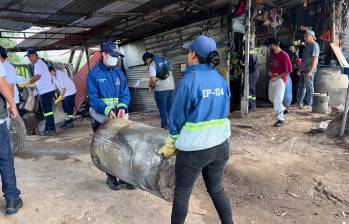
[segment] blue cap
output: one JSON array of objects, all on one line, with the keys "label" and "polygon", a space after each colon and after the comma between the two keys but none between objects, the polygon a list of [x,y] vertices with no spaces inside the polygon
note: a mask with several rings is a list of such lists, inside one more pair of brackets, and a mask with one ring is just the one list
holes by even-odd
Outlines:
[{"label": "blue cap", "polygon": [[142,58],[144,62],[145,67],[147,64],[146,65],[146,61],[148,58],[152,58],[155,56],[153,54],[149,52],[145,52],[142,57]]},{"label": "blue cap", "polygon": [[108,53],[109,54],[113,57],[117,57],[119,56],[124,57],[124,55],[120,52],[118,47],[116,43],[111,41],[110,41],[103,43],[100,47],[102,52]]},{"label": "blue cap", "polygon": [[183,45],[183,48],[189,49],[193,51],[203,58],[207,58],[210,53],[217,50],[216,42],[211,38],[208,37],[204,35],[201,35],[195,39],[191,44],[187,44]]},{"label": "blue cap", "polygon": [[0,54],[6,56],[7,58],[7,51],[4,47],[0,46]]},{"label": "blue cap", "polygon": [[49,72],[50,71],[54,70],[55,71],[54,67],[51,65],[49,66],[48,67]]},{"label": "blue cap", "polygon": [[34,48],[28,48],[27,50],[27,54],[24,56],[28,56],[32,54],[37,54],[37,50]]}]

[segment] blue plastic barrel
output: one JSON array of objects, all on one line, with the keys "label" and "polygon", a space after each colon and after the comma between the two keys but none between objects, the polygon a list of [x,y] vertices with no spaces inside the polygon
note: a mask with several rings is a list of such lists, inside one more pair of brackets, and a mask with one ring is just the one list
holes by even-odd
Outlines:
[{"label": "blue plastic barrel", "polygon": [[289,107],[291,105],[292,99],[292,81],[290,75],[288,75],[288,78],[285,91],[283,102],[283,104],[285,107]]}]

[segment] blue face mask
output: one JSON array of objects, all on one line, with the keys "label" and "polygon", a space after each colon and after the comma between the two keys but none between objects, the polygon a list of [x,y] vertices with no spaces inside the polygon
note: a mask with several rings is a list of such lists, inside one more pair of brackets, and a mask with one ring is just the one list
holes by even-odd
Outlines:
[{"label": "blue face mask", "polygon": [[112,67],[117,65],[118,61],[118,57],[113,57],[109,55],[108,56],[108,60],[107,58],[106,63],[107,65]]}]

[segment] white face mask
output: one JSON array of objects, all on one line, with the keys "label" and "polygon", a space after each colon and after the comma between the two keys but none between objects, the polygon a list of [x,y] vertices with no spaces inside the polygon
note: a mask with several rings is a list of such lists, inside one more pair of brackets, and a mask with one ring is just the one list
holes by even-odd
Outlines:
[{"label": "white face mask", "polygon": [[106,60],[106,64],[109,66],[113,67],[113,66],[117,65],[118,61],[118,58],[117,57],[113,57],[109,55],[108,54],[108,59]]}]

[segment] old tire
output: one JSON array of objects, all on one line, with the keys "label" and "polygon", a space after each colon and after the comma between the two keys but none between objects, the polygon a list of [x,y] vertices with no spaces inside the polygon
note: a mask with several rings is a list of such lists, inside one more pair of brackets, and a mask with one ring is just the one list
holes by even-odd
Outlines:
[{"label": "old tire", "polygon": [[16,154],[22,151],[23,151],[25,143],[26,134],[26,130],[25,125],[21,117],[17,117],[19,118],[13,119],[11,117],[10,125],[11,143],[13,153]]}]

